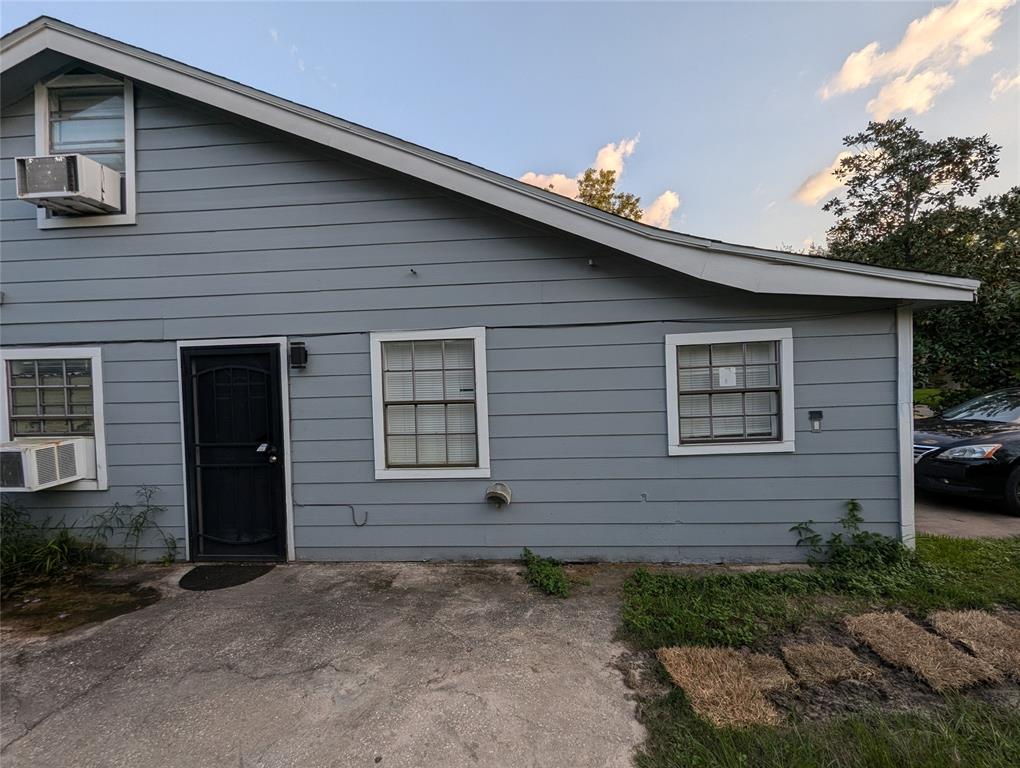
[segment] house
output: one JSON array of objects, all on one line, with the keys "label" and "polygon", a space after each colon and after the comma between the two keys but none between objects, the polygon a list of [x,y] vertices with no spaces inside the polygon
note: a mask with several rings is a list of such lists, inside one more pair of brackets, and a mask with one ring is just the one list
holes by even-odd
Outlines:
[{"label": "house", "polygon": [[975,298],[976,281],[865,266],[708,240],[624,220],[472,165],[44,16],[2,38],[2,430],[14,475],[19,447],[48,443],[79,454],[74,479],[16,496],[37,517],[84,521],[116,502],[131,504],[138,486],[158,486],[162,526],[181,541],[187,559],[408,560],[516,557],[524,545],[561,558],[633,561],[774,561],[800,558],[790,526],[812,518],[823,528],[838,521],[849,498],[860,499],[869,529],[912,540],[911,326],[914,309]]}]

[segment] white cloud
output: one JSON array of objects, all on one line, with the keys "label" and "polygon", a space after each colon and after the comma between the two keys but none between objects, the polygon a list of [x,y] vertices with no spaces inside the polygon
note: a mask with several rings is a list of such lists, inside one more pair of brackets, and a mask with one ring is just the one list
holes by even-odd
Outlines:
[{"label": "white cloud", "polygon": [[632,155],[639,140],[639,136],[630,139],[622,140],[616,143],[610,143],[601,148],[596,155],[594,166],[597,170],[613,170],[618,179],[623,171],[625,159]]},{"label": "white cloud", "polygon": [[794,198],[805,205],[814,206],[831,193],[842,186],[841,182],[837,179],[835,173],[841,161],[853,153],[843,151],[838,154],[830,165],[807,178],[794,193]]},{"label": "white cloud", "polygon": [[641,219],[642,223],[659,228],[668,229],[672,215],[679,207],[681,203],[680,197],[671,190],[666,190],[649,206],[645,208]]},{"label": "white cloud", "polygon": [[839,72],[822,87],[819,93],[823,100],[864,88],[875,82],[885,82],[878,96],[869,102],[868,108],[877,119],[883,120],[895,112],[922,112],[931,108],[935,96],[953,83],[950,69],[962,67],[993,49],[992,38],[1002,24],[1004,13],[1017,0],[954,0],[911,22],[897,45],[888,51],[882,51],[879,42],[873,42],[848,55]]},{"label": "white cloud", "polygon": [[533,172],[527,172],[518,179],[530,185],[553,191],[568,198],[576,198],[579,190],[577,177],[568,177],[563,173],[547,174],[540,174]]},{"label": "white cloud", "polygon": [[885,122],[892,114],[910,112],[921,114],[928,111],[933,105],[935,96],[953,84],[953,77],[946,72],[932,71],[925,71],[911,77],[901,76],[894,79],[882,87],[876,97],[868,101],[867,108],[876,120]]},{"label": "white cloud", "polygon": [[995,74],[992,79],[993,86],[990,97],[993,101],[997,99],[1008,91],[1014,88],[1020,88],[1020,71],[1011,76],[1005,72],[1000,71]]},{"label": "white cloud", "polygon": [[[639,141],[639,135],[631,138],[609,143],[599,149],[591,166],[598,170],[613,170],[619,180],[624,170],[625,160],[633,154]],[[534,186],[553,191],[568,198],[576,199],[579,191],[579,180],[584,171],[574,176],[568,176],[563,173],[538,173],[530,171],[519,177],[519,180]],[[672,214],[678,209],[682,201],[674,191],[667,190],[654,200],[652,204],[645,209],[641,222],[660,228],[668,228]]]}]

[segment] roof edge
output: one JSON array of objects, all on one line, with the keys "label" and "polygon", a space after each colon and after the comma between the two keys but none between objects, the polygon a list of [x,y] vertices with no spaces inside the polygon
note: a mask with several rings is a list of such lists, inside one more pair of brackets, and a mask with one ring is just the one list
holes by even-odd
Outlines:
[{"label": "roof edge", "polygon": [[[973,301],[980,283],[968,278],[887,268],[723,242],[644,225],[605,212],[470,163],[339,118],[47,16],[41,16],[0,38],[0,72],[48,48],[96,64],[281,130],[488,203],[499,208],[694,277],[758,293],[850,296],[932,302]],[[221,91],[215,102],[208,97],[213,91]],[[19,55],[13,55],[17,48],[29,44]]]}]

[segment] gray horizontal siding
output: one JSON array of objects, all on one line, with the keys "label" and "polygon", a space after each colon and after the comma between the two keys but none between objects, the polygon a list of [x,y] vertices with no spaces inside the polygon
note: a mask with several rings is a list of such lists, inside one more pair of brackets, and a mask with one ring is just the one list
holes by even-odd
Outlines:
[{"label": "gray horizontal siding", "polygon": [[[26,100],[0,117],[0,211],[5,299],[0,310],[5,345],[102,343],[110,487],[106,492],[51,492],[19,497],[40,516],[73,520],[92,517],[115,502],[130,503],[141,484],[158,485],[162,526],[183,537],[184,498],[175,340],[283,334],[306,341],[311,357],[307,370],[290,372],[294,515],[299,559],[453,559],[517,556],[523,546],[570,559],[778,560],[799,558],[789,526],[813,518],[824,533],[843,514],[847,498],[861,499],[869,528],[894,535],[898,527],[895,312],[881,302],[755,295],[729,290],[575,241],[384,171],[233,120],[223,113],[138,88],[138,225],[127,227],[39,231],[31,208],[15,198],[12,157],[33,152],[31,106]],[[511,483],[515,501],[499,511],[481,501],[488,480],[374,481],[368,339],[371,330],[457,327],[487,326],[492,477]],[[796,454],[667,457],[663,336],[672,333],[763,327],[794,328]],[[810,433],[807,411],[825,409],[824,430]]]}]

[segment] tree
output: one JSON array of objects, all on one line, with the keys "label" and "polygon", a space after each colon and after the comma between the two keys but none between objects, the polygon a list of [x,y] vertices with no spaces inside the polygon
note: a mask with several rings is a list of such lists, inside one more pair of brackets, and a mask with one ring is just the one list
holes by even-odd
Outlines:
[{"label": "tree", "polygon": [[845,196],[833,198],[822,207],[838,218],[827,234],[828,257],[898,268],[972,277],[983,280],[977,303],[926,310],[917,314],[915,330],[915,380],[924,386],[944,381],[976,388],[993,388],[1020,379],[1020,211],[1020,186],[970,205],[963,202],[977,194],[982,182],[997,175],[999,147],[986,136],[928,141],[903,119],[869,124],[865,131],[845,138],[843,143],[853,152],[838,164],[835,177],[846,186]]},{"label": "tree", "polygon": [[579,180],[577,200],[588,205],[631,220],[639,221],[643,214],[640,204],[640,198],[630,193],[616,192],[616,172],[608,169],[597,170],[593,168],[588,168]]}]

